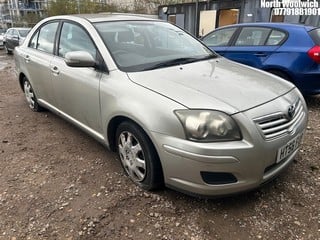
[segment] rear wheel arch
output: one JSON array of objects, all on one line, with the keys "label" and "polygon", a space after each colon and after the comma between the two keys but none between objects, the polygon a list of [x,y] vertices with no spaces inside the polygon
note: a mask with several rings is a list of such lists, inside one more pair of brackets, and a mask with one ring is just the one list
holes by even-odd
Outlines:
[{"label": "rear wheel arch", "polygon": [[23,82],[24,84],[24,79],[27,79],[24,73],[20,73],[19,76],[19,84],[22,91],[24,91]]},{"label": "rear wheel arch", "polygon": [[35,93],[30,82],[29,81],[26,76],[23,76],[21,81],[22,81],[23,92],[24,92],[26,99],[31,110],[35,112],[39,112],[45,110],[39,104],[37,100],[36,94]]}]

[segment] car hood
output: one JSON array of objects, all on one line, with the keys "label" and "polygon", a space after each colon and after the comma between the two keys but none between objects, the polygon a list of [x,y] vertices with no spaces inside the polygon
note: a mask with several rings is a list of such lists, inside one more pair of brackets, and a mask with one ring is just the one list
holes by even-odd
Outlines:
[{"label": "car hood", "polygon": [[231,114],[249,109],[270,101],[290,91],[294,86],[290,83],[268,73],[239,64],[223,58],[218,58],[209,60],[147,71],[140,72],[128,73],[128,77],[134,82],[149,89],[167,97],[189,108],[222,110]]}]

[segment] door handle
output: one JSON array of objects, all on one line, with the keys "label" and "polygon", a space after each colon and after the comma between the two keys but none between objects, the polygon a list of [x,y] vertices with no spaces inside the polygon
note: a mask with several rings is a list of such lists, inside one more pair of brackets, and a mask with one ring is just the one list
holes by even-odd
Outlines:
[{"label": "door handle", "polygon": [[262,52],[258,52],[258,53],[253,54],[258,57],[266,57],[267,55],[267,54]]},{"label": "door handle", "polygon": [[59,75],[60,72],[57,66],[55,66],[51,68],[51,72],[55,75]]}]

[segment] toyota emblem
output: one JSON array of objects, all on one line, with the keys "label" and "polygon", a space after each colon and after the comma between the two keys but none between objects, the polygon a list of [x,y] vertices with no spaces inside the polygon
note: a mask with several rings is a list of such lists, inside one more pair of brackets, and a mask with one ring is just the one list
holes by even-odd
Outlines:
[{"label": "toyota emblem", "polygon": [[288,109],[288,116],[290,120],[294,117],[296,108],[295,105],[291,105]]}]

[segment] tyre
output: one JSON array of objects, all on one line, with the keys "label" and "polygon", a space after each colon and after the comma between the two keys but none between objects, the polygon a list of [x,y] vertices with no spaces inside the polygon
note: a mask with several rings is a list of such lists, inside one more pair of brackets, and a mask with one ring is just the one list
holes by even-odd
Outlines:
[{"label": "tyre", "polygon": [[142,188],[146,190],[154,190],[163,186],[163,176],[161,164],[159,158],[155,149],[150,139],[140,127],[133,123],[128,121],[125,121],[120,124],[117,129],[116,134],[117,151],[123,168],[125,172],[133,182]]},{"label": "tyre", "polygon": [[37,99],[34,92],[32,87],[29,81],[25,78],[24,77],[23,84],[23,88],[26,99],[28,104],[32,111],[39,112],[43,110],[43,108],[38,104]]},{"label": "tyre", "polygon": [[12,51],[8,49],[6,44],[4,44],[4,46],[6,54],[9,54],[7,55],[12,54]]}]

